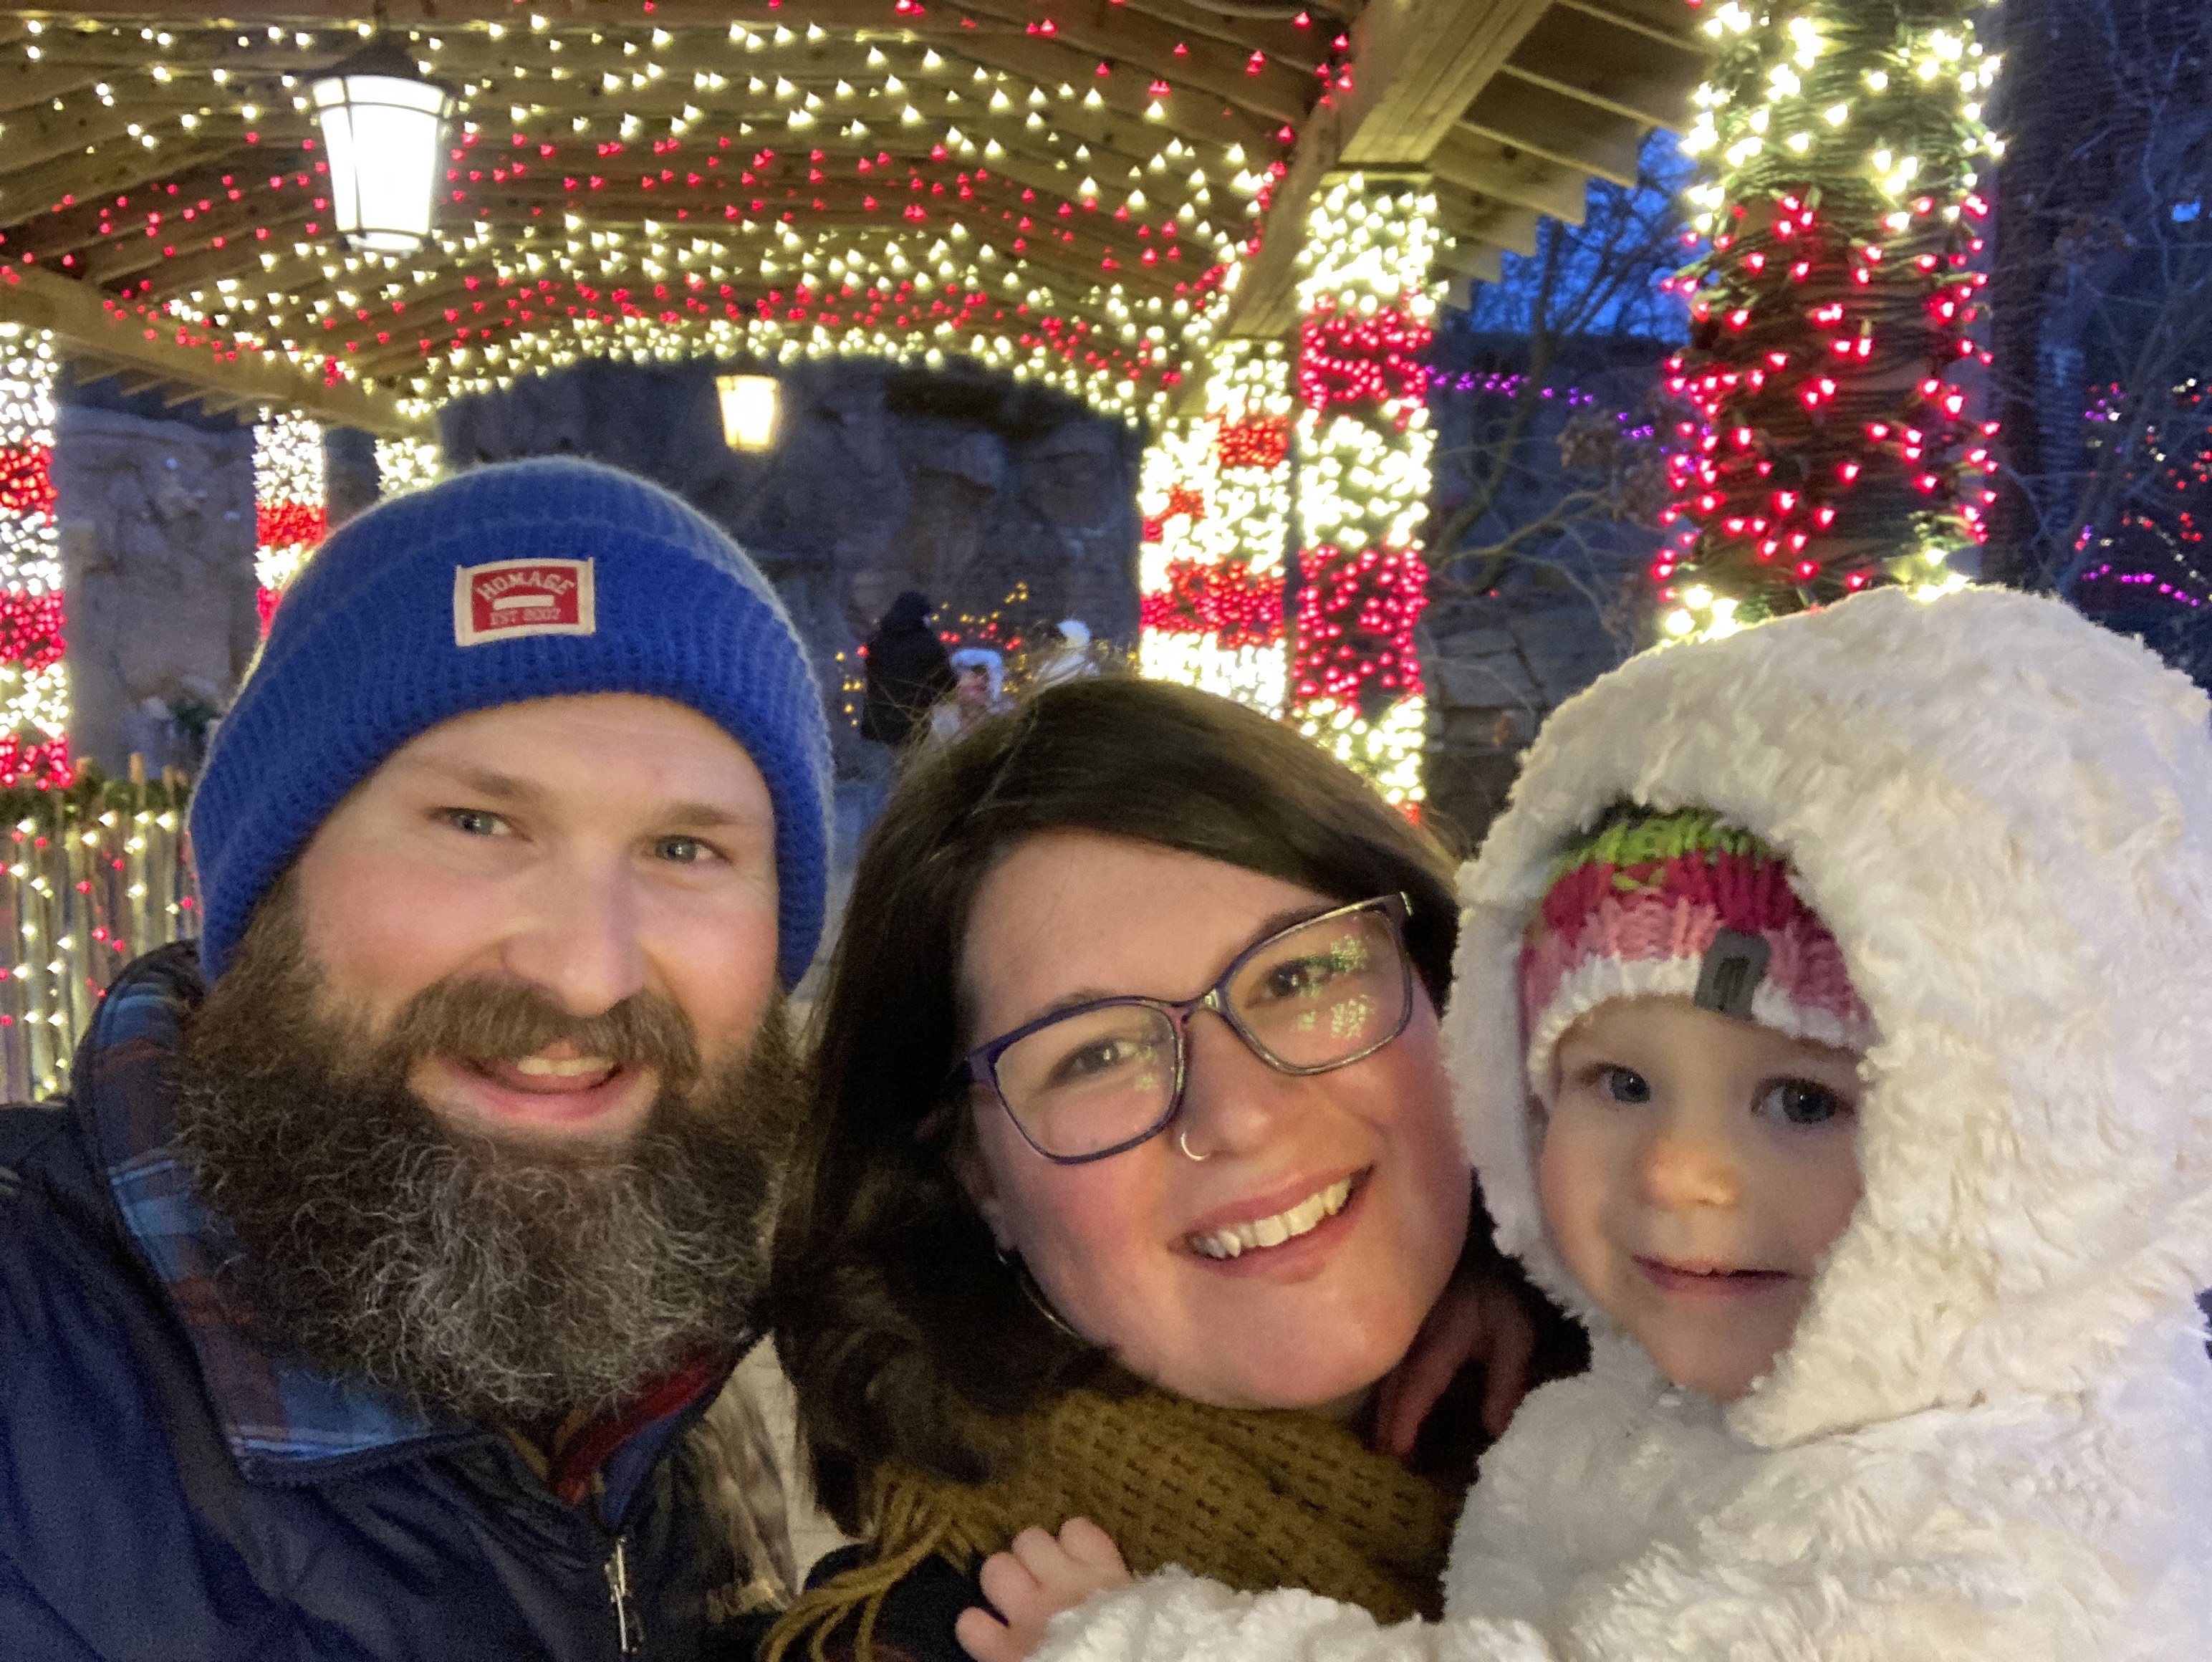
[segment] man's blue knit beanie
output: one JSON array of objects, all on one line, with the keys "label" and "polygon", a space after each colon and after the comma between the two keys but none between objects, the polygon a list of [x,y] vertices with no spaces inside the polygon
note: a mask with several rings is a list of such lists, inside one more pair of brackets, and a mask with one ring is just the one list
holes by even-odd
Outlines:
[{"label": "man's blue knit beanie", "polygon": [[406,741],[449,718],[487,707],[555,696],[623,692],[666,697],[695,709],[731,734],[760,770],[774,801],[779,901],[779,971],[787,987],[802,976],[819,941],[824,903],[832,772],[826,716],[805,649],[771,586],[730,538],[667,491],[629,474],[571,459],[544,459],[487,466],[373,508],[331,536],[284,595],[258,662],[218,732],[190,813],[204,913],[200,957],[210,979],[221,974],[258,902],[343,796]]}]

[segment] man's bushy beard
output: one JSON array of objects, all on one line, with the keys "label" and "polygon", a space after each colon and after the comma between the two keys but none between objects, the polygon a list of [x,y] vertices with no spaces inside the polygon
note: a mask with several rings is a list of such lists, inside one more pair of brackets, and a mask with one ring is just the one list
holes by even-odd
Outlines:
[{"label": "man's bushy beard", "polygon": [[[729,1350],[744,1341],[765,1276],[764,1222],[800,1093],[787,1008],[779,993],[746,1056],[704,1079],[690,1024],[665,998],[642,993],[598,1017],[578,1021],[526,985],[481,980],[441,983],[419,994],[381,1039],[329,1013],[288,886],[271,895],[187,1030],[179,1075],[179,1142],[203,1196],[232,1225],[244,1253],[233,1275],[263,1322],[327,1371],[366,1377],[424,1407],[530,1427],[617,1403],[702,1349]],[[446,1126],[409,1087],[410,1069],[424,1056],[520,1057],[566,1037],[584,1054],[657,1070],[659,1094],[635,1141],[621,1148],[575,1148],[495,1139]]]}]

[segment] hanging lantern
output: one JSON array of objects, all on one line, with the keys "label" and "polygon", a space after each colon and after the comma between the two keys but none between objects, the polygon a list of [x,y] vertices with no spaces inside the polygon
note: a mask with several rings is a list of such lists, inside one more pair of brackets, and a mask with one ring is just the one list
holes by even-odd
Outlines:
[{"label": "hanging lantern", "polygon": [[732,374],[716,378],[726,442],[730,447],[743,450],[763,450],[773,445],[779,406],[780,386],[775,376],[759,374]]},{"label": "hanging lantern", "polygon": [[380,39],[338,64],[310,88],[323,132],[336,228],[353,247],[390,255],[414,254],[429,240],[439,174],[441,128],[455,106],[451,90],[422,76],[404,48]]}]

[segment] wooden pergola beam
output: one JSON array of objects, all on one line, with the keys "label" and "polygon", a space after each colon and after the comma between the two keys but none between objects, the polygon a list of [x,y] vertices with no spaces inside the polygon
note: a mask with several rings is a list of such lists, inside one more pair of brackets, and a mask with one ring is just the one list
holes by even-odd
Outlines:
[{"label": "wooden pergola beam", "polygon": [[[259,266],[270,245],[250,235],[227,241],[222,247],[204,247],[192,253],[162,259],[150,267],[140,267],[137,282],[125,283],[123,290],[137,301],[163,301]],[[271,232],[270,241],[284,239],[285,247],[310,223],[326,224],[327,214],[302,203],[282,205],[265,228]]]},{"label": "wooden pergola beam", "polygon": [[1353,90],[1316,107],[1300,131],[1288,173],[1275,188],[1255,253],[1249,259],[1226,308],[1223,332],[1232,337],[1275,338],[1287,330],[1294,316],[1295,266],[1311,203],[1328,174],[1353,167],[1425,170],[1461,112],[1493,79],[1550,0],[1373,0],[1352,27]]},{"label": "wooden pergola beam", "polygon": [[[349,319],[356,332],[385,330],[400,339],[348,355],[364,376],[383,377],[395,363],[418,373],[426,355],[415,343],[426,337],[436,342],[429,356],[452,344],[455,330],[477,328],[510,315],[507,300],[522,297],[532,279],[501,281],[493,267],[449,267],[434,282],[397,296],[407,309],[395,317],[382,294],[359,293],[356,299],[374,310],[368,322]],[[1088,261],[1040,248],[1037,259],[1024,269],[1009,258],[1005,269],[1019,276],[1025,288],[1044,287],[1055,314],[1111,328],[1111,287]],[[340,339],[345,331],[320,332],[311,306],[317,298],[335,298],[348,279],[326,279],[307,262],[295,261],[274,268],[269,277],[299,302],[298,314],[289,314],[282,332],[295,338],[322,332]],[[655,279],[631,271],[609,277],[570,273],[555,278],[560,288],[544,323],[557,329],[580,280],[602,291],[647,289]],[[912,240],[906,225],[856,215],[850,234],[857,243]],[[745,297],[757,299],[773,288],[790,289],[793,277],[767,278],[754,270],[733,269],[724,281]],[[733,266],[764,251],[724,243]],[[1147,296],[1125,286],[1124,301],[1144,301]],[[1005,293],[1008,310],[1020,302],[1014,292]],[[986,325],[986,332],[1005,332],[1004,326]],[[527,326],[510,339],[538,332]],[[854,302],[840,299],[829,302],[841,308]],[[460,314],[449,320],[443,314],[449,307]]]},{"label": "wooden pergola beam", "polygon": [[1584,175],[1455,125],[1431,155],[1429,167],[1437,180],[1491,199],[1527,208],[1574,225],[1582,224],[1586,214],[1588,185]]},{"label": "wooden pergola beam", "polygon": [[5,128],[16,113],[94,86],[106,77],[97,68],[21,58],[0,65],[0,138],[5,138]]},{"label": "wooden pergola beam", "polygon": [[[123,208],[116,205],[115,197],[124,192],[106,192],[74,206],[21,221],[0,235],[0,258],[15,258],[28,253],[38,261],[52,261],[63,253],[79,253],[112,240],[144,232],[144,213],[133,210],[155,205],[149,198]],[[177,201],[196,203],[204,197],[212,200],[228,191],[222,180],[234,171],[219,161],[186,169],[160,181],[162,207]],[[166,192],[171,183],[179,187],[173,198]]]},{"label": "wooden pergola beam", "polygon": [[1310,76],[1264,57],[1253,74],[1249,52],[1206,37],[1194,40],[1141,15],[1133,17],[1103,5],[1056,5],[1048,9],[1029,0],[963,0],[964,8],[977,16],[993,16],[1023,27],[1050,20],[1056,30],[1052,38],[1069,48],[1183,88],[1189,88],[1278,123],[1295,124],[1303,119],[1311,100]]},{"label": "wooden pergola beam", "polygon": [[1475,242],[1524,256],[1535,253],[1541,216],[1534,210],[1478,198],[1468,198],[1449,190],[1437,192],[1437,221],[1462,243]]},{"label": "wooden pergola beam", "polygon": [[65,206],[135,189],[200,162],[232,154],[228,144],[203,142],[147,149],[134,145],[119,154],[114,151],[76,157],[21,174],[0,177],[0,224],[15,226],[59,204]]},{"label": "wooden pergola beam", "polygon": [[1498,75],[1465,110],[1462,124],[1476,133],[1553,162],[1627,186],[1636,183],[1644,127],[1638,119],[1596,110],[1584,101],[1509,74]]},{"label": "wooden pergola beam", "polygon": [[[116,236],[76,258],[68,274],[103,287],[149,271],[158,273],[188,269],[178,264],[204,252],[244,253],[256,257],[265,242],[289,236],[311,220],[328,221],[327,210],[317,210],[304,192],[288,195],[265,192],[234,202],[222,201],[217,208],[188,221],[179,217],[164,223],[159,234],[135,234]],[[155,288],[173,289],[180,285],[156,276]]]},{"label": "wooden pergola beam", "polygon": [[1686,42],[1654,39],[1654,33],[1589,6],[1558,4],[1528,33],[1506,67],[1509,74],[1644,125],[1681,130],[1690,115],[1690,91],[1697,82],[1705,57]]},{"label": "wooden pergola beam", "polygon": [[1425,165],[1472,100],[1504,64],[1543,16],[1551,0],[1374,0],[1352,27],[1353,87],[1340,104],[1338,161],[1344,167],[1419,167]]},{"label": "wooden pergola beam", "polygon": [[[434,360],[455,345],[476,348],[489,343],[509,350],[538,338],[557,336],[572,323],[564,306],[549,303],[535,319],[501,328],[489,339],[459,340],[455,332],[460,326],[480,330],[495,320],[491,314],[466,314],[461,321],[448,324],[441,317],[418,333],[410,331],[410,339],[352,355],[350,360],[365,379],[397,382],[412,379],[416,374],[436,372]],[[1103,331],[1112,326],[1103,313],[1087,307],[1061,307],[1054,314],[1063,320],[1090,324]],[[772,286],[763,279],[752,278],[732,285],[737,291],[736,303],[744,307],[766,296]],[[1006,338],[1021,333],[1031,319],[1018,323],[990,321],[979,324],[975,332]],[[830,302],[841,311],[860,302],[854,300],[834,299]],[[687,315],[687,320],[705,327],[715,320]],[[1006,295],[1003,309],[1012,313],[1019,302]],[[434,342],[427,354],[416,343],[426,337]],[[503,306],[498,321],[509,317]]]},{"label": "wooden pergola beam", "polygon": [[132,315],[118,316],[106,309],[96,290],[51,272],[17,267],[0,271],[0,319],[52,332],[103,362],[123,365],[131,373],[300,411],[325,422],[396,435],[423,432],[424,424],[402,413],[392,399],[347,382],[326,384],[321,375],[284,361],[242,352],[234,359],[218,358],[214,350],[178,344],[170,332]]},{"label": "wooden pergola beam", "polygon": [[1125,0],[1111,15],[1125,12],[1149,16],[1187,40],[1215,40],[1247,52],[1257,46],[1273,58],[1296,65],[1302,72],[1311,72],[1322,59],[1330,42],[1348,26],[1348,18],[1357,5],[1304,7],[1309,23],[1301,28],[1291,16],[1257,16],[1214,11],[1192,0]]}]

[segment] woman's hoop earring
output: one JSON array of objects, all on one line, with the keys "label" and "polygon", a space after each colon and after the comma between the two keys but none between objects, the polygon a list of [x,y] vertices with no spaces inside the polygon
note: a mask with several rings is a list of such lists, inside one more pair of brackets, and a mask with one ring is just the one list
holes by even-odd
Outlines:
[{"label": "woman's hoop earring", "polygon": [[1187,1130],[1177,1130],[1176,1143],[1184,1155],[1194,1162],[1202,1162],[1212,1157],[1212,1154],[1200,1154],[1194,1153],[1189,1148],[1187,1138]]},{"label": "woman's hoop earring", "polygon": [[1058,1315],[1036,1284],[1024,1261],[1018,1255],[994,1246],[994,1251],[1001,1265],[1008,1269],[1025,1299],[1054,1329],[1066,1338],[1086,1346],[1091,1343]]}]

